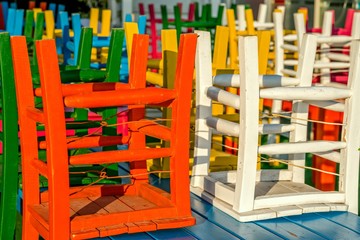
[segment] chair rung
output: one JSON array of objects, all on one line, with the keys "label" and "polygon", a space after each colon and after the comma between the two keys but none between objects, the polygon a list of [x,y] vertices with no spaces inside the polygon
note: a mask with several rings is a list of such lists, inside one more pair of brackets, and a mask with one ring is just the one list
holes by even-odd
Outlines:
[{"label": "chair rung", "polygon": [[133,127],[134,127],[140,132],[144,134],[152,137],[161,139],[166,141],[170,141],[171,137],[171,130],[170,128],[159,124],[153,121],[149,120],[142,120],[134,123],[135,126],[134,126],[130,124],[131,129]]},{"label": "chair rung", "polygon": [[44,116],[43,112],[35,108],[33,108],[29,107],[28,109],[27,107],[27,116],[33,120],[40,123],[44,123]]},{"label": "chair rung", "polygon": [[263,145],[259,147],[259,153],[264,154],[270,155],[279,154],[286,154],[307,153],[322,152],[326,152],[338,149],[342,149],[346,147],[346,142],[332,141],[323,141],[320,140],[316,141],[303,142],[287,143],[282,143]]},{"label": "chair rung", "polygon": [[[119,145],[128,143],[128,137],[118,136],[90,136],[88,137],[71,137],[67,139],[67,146],[69,149],[74,148],[88,148],[93,147],[110,146]],[[41,141],[39,144],[39,148],[42,149],[46,149],[47,147],[46,141]]]},{"label": "chair rung", "polygon": [[[129,85],[127,84],[119,83],[107,82],[105,83],[93,83],[73,84],[63,84],[62,87],[62,92],[63,96],[67,96],[81,93],[85,92],[89,93],[90,92],[95,92],[116,90],[125,89],[129,89]],[[37,88],[36,90],[35,88],[35,95],[41,98],[42,94],[41,88]]]},{"label": "chair rung", "polygon": [[[172,100],[176,97],[175,91],[166,89],[156,88],[148,88],[144,89],[129,89],[125,91],[122,90],[108,91],[106,93],[102,92],[98,92],[86,93],[65,97],[64,102],[67,107],[84,108],[94,108],[107,106],[108,107],[118,106],[125,105],[139,105],[158,104],[166,102]],[[103,98],[105,94],[107,97]]]},{"label": "chair rung", "polygon": [[97,152],[86,154],[71,156],[69,160],[70,164],[102,164],[120,162],[126,162],[139,161],[156,158],[167,157],[171,157],[172,153],[170,148],[147,148],[145,149],[123,150],[113,151]]},{"label": "chair rung", "polygon": [[43,176],[48,177],[48,168],[46,163],[38,159],[34,159],[31,161],[31,165],[35,168],[36,168],[39,173]]}]

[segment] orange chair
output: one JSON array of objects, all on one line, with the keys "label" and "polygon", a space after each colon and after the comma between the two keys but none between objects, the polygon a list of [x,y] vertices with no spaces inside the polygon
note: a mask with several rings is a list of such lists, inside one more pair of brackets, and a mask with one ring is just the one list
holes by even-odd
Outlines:
[{"label": "orange chair", "polygon": [[[189,167],[189,137],[191,92],[197,34],[186,34],[181,36],[174,89],[146,87],[146,74],[149,39],[147,35],[134,35],[129,80],[129,84],[113,83],[101,83],[83,84],[84,88],[75,88],[74,92],[71,85],[61,85],[55,42],[54,40],[37,40],[36,45],[41,83],[41,90],[44,108],[39,110],[35,105],[25,37],[15,37],[11,38],[18,104],[22,160],[24,197],[23,208],[23,239],[36,239],[39,234],[46,239],[84,239],[119,234],[189,226],[194,224],[195,220],[191,215],[188,171]],[[127,106],[129,110],[129,136],[114,136],[92,135],[66,138],[64,107],[83,108],[104,108],[117,106]],[[69,165],[100,164],[107,164],[116,162],[129,162],[130,169],[129,175],[121,176],[130,180],[130,184],[112,185],[94,185],[78,187],[69,187]],[[149,184],[149,173],[146,168],[146,159],[170,156],[170,194]],[[172,109],[169,128],[155,120],[145,120],[145,108],[148,104]],[[116,150],[102,151],[69,156],[68,149],[114,145],[128,143],[128,150]],[[145,135],[158,138],[170,142],[168,147],[152,149],[146,148]],[[37,142],[36,123],[44,124],[46,131],[45,141]],[[49,184],[48,191],[40,193],[38,182],[39,175],[47,176]],[[38,147],[47,151],[46,161],[38,159]],[[98,179],[108,178],[102,171]],[[101,123],[106,126],[106,122]]]}]

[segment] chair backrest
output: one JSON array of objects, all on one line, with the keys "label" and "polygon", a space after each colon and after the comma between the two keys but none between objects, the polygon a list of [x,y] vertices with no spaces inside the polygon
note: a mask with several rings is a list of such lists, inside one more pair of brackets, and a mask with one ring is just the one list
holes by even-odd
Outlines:
[{"label": "chair backrest", "polygon": [[15,90],[14,73],[11,54],[10,53],[11,49],[9,33],[3,32],[5,33],[0,33],[0,66],[1,100],[1,123],[2,127],[0,137],[1,144],[0,177],[0,239],[13,239],[14,237],[16,224],[16,206],[17,190],[19,185],[18,180],[19,159],[18,150],[19,152],[18,141],[18,121],[16,109],[17,109],[16,103]]}]

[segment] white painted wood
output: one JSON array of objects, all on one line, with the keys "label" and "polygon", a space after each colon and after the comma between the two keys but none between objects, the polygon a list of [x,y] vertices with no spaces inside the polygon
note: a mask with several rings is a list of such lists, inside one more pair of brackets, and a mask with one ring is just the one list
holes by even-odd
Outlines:
[{"label": "white painted wood", "polygon": [[251,36],[239,38],[240,68],[241,69],[240,74],[242,80],[240,83],[240,128],[238,158],[237,179],[235,189],[235,196],[233,208],[235,211],[242,212],[253,210],[255,188],[256,172],[256,164],[257,152],[258,136],[257,134],[258,128],[259,110],[258,112],[259,102],[258,65],[258,55],[254,49],[258,49],[257,42],[257,37]]},{"label": "white painted wood", "polygon": [[207,192],[211,194],[215,197],[231,205],[233,205],[234,197],[234,188],[214,179],[208,176],[207,175],[204,179],[204,190],[205,188]]},{"label": "white painted wood", "polygon": [[303,213],[320,212],[326,212],[330,211],[330,206],[326,204],[323,204],[316,203],[312,204],[304,204],[298,205],[299,207],[303,209]]},{"label": "white painted wood", "polygon": [[303,213],[303,210],[297,206],[282,206],[278,207],[274,207],[269,209],[276,211],[277,215],[277,217],[281,217],[290,216],[299,215]]},{"label": "white painted wood", "polygon": [[259,23],[265,23],[266,21],[267,5],[265,4],[259,4],[258,10],[257,21]]},{"label": "white painted wood", "polygon": [[274,28],[274,37],[275,59],[275,68],[274,70],[275,74],[281,74],[281,69],[283,68],[284,54],[283,48],[281,47],[284,43],[283,28],[283,13],[281,12],[274,12],[273,14]]},{"label": "white painted wood", "polygon": [[282,49],[294,52],[297,52],[298,51],[298,47],[294,45],[288,44],[283,44],[281,47]]},{"label": "white painted wood", "polygon": [[[295,86],[299,84],[300,80],[295,78],[290,77],[286,77],[279,75],[259,75],[259,87],[262,88],[267,88],[285,86]],[[213,78],[213,84],[218,86],[225,87],[240,87],[240,75],[238,74],[220,74],[222,75],[218,75]]]},{"label": "white painted wood", "polygon": [[297,40],[297,35],[295,34],[289,34],[287,35],[286,35],[282,38],[284,38],[284,41],[293,42]]},{"label": "white painted wood", "polygon": [[306,32],[305,23],[304,14],[300,13],[295,13],[294,16],[294,21],[296,32],[298,44],[297,45],[297,51],[300,51],[300,45],[301,47],[303,37]]},{"label": "white painted wood", "polygon": [[335,53],[328,53],[326,54],[329,59],[334,61],[349,62],[350,60],[350,56],[345,54]]},{"label": "white painted wood", "polygon": [[359,12],[355,12],[353,18],[353,22],[352,26],[351,35],[353,39],[359,39],[360,37],[360,14]]},{"label": "white painted wood", "polygon": [[[345,201],[345,197],[344,193],[332,192],[308,192],[306,193],[280,194],[271,196],[267,196],[257,197],[254,204],[254,209],[270,208],[283,206],[290,205],[296,205],[304,209],[306,207],[302,204],[309,204],[330,203],[337,203]],[[312,209],[311,212],[319,211],[317,209]],[[323,205],[327,207],[327,211],[331,210],[327,205]],[[307,206],[310,207],[310,205]]]},{"label": "white painted wood", "polygon": [[273,124],[260,124],[259,127],[259,134],[276,134],[288,132],[293,131],[295,130],[295,126],[294,126],[290,124],[275,124],[271,123]]},{"label": "white painted wood", "polygon": [[[256,173],[256,182],[284,181],[290,181],[292,178],[292,172],[286,169],[264,169],[262,170],[258,170]],[[237,171],[233,170],[232,171],[212,172],[208,175],[212,178],[224,183],[230,183],[235,184],[236,182],[236,177]]]},{"label": "white painted wood", "polygon": [[206,91],[206,96],[211,99],[215,101],[219,102],[225,105],[230,106],[236,109],[239,109],[240,105],[240,99],[238,95],[234,94],[231,93],[225,90],[220,89],[215,87],[209,87]]},{"label": "white painted wood", "polygon": [[[193,176],[204,176],[208,175],[209,161],[209,157],[211,146],[211,132],[209,128],[206,124],[206,118],[212,115],[211,104],[211,100],[204,94],[207,88],[212,85],[212,72],[211,49],[211,40],[209,32],[201,31],[195,31],[198,35],[198,40],[196,52],[196,87],[196,109],[195,132],[194,161],[192,171]],[[197,186],[201,183],[195,181],[198,179],[193,177],[191,182],[192,186]]]},{"label": "white painted wood", "polygon": [[232,136],[236,137],[239,136],[240,131],[240,127],[238,123],[231,122],[223,119],[212,117],[208,117],[206,120],[206,124],[210,127],[225,135]]},{"label": "white painted wood", "polygon": [[349,211],[357,214],[358,210],[358,201],[359,167],[360,158],[359,153],[360,139],[359,135],[360,129],[360,120],[359,122],[360,114],[359,110],[360,102],[360,80],[359,82],[360,74],[360,40],[352,41],[350,59],[351,57],[351,67],[349,71],[348,88],[352,90],[353,93],[351,97],[345,101],[344,122],[347,124],[343,128],[341,140],[342,139],[347,141],[347,148],[341,151],[340,174],[345,175],[339,179],[339,190],[346,192],[346,203],[349,207]]},{"label": "white painted wood", "polygon": [[321,0],[314,0],[314,17],[313,15],[314,21],[314,26],[312,27],[317,28],[321,27],[320,26],[321,12]]},{"label": "white painted wood", "polygon": [[304,101],[310,105],[316,106],[321,108],[330,110],[340,112],[344,112],[345,104],[340,102],[334,101],[322,101],[310,100],[306,100]]},{"label": "white painted wood", "polygon": [[[323,18],[322,32],[322,36],[331,36],[332,32],[332,22],[335,16],[333,11],[325,11]],[[330,45],[326,43],[320,45],[320,50],[321,48],[322,52],[320,55],[320,61],[324,63],[329,63],[330,61],[327,54],[329,47],[330,49]],[[320,80],[322,84],[326,84],[330,82],[331,81],[330,74],[330,69],[331,67],[327,68],[322,68],[320,72],[321,72],[321,76]],[[327,50],[325,53],[323,50]],[[316,68],[316,64],[315,62],[315,66]]]},{"label": "white painted wood", "polygon": [[237,25],[237,29],[238,31],[242,31],[246,30],[246,26],[245,11],[245,5],[241,4],[237,4],[239,5],[236,5],[237,13],[237,20],[238,24]]},{"label": "white painted wood", "polygon": [[291,100],[333,100],[346,98],[352,95],[352,91],[348,89],[342,89],[331,87],[314,86],[316,87],[299,87],[295,88],[287,87],[279,87],[264,89],[260,89],[260,97],[268,99]]},{"label": "white painted wood", "polygon": [[[317,37],[314,35],[309,35],[305,34],[302,40],[301,47],[299,54],[299,63],[296,78],[302,79],[299,85],[300,87],[311,86],[312,79],[313,65],[315,60],[316,48],[317,47],[316,42]],[[291,124],[293,124],[296,126],[295,130],[291,132],[289,138],[290,142],[306,141],[307,137],[307,124],[306,120],[301,119],[308,119],[308,104],[301,101],[293,101],[293,107]],[[293,170],[293,181],[303,183],[304,181],[305,171],[301,168],[289,166],[289,170]],[[303,166],[305,165],[305,155],[301,153],[299,154],[290,155],[289,160],[296,159],[296,164]]]},{"label": "white painted wood", "polygon": [[328,68],[336,69],[345,68],[349,68],[350,66],[350,64],[346,62],[329,62],[320,61],[316,62],[314,66],[315,68],[319,68],[319,69],[323,68],[330,69]]},{"label": "white painted wood", "polygon": [[[277,154],[295,154],[304,153],[321,152],[334,151],[332,150],[342,149],[346,147],[346,142],[331,141],[319,140],[314,141],[292,142],[284,143],[270,144],[259,146],[258,150],[260,154],[274,155]],[[302,160],[301,158],[298,160]],[[297,162],[294,163],[297,164]]]},{"label": "white painted wood", "polygon": [[281,71],[282,73],[290,76],[294,76],[295,77],[297,73],[296,71],[289,69],[282,69]]},{"label": "white painted wood", "polygon": [[319,36],[317,41],[319,44],[324,43],[344,43],[349,42],[354,38],[351,36],[336,35],[334,36]]},{"label": "white painted wood", "polygon": [[325,205],[329,206],[331,211],[348,211],[348,206],[344,204],[334,203],[328,203]]}]

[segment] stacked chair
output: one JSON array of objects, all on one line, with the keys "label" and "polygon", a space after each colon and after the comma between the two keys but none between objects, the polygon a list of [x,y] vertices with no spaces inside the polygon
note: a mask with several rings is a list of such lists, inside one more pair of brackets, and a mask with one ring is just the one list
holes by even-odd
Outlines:
[{"label": "stacked chair", "polygon": [[[180,187],[188,181],[188,161],[189,123],[190,114],[189,110],[190,102],[196,40],[196,34],[189,34],[181,37],[174,89],[152,88],[145,87],[145,77],[148,52],[148,35],[134,35],[129,82],[128,84],[93,84],[83,88],[75,84],[61,85],[54,40],[37,41],[36,45],[41,83],[41,95],[44,108],[39,110],[35,104],[30,69],[28,62],[25,37],[12,38],[12,46],[19,112],[23,117],[19,118],[24,188],[23,235],[30,238],[40,235],[45,238],[63,239],[68,238],[86,238],[112,235],[127,232],[136,232],[187,226],[194,224],[194,219],[190,214],[189,189]],[[124,105],[128,107],[130,136],[87,135],[80,137],[66,138],[64,108],[111,108]],[[69,188],[69,165],[98,164],[105,164],[130,161],[130,174],[122,177],[130,179],[130,184],[112,185],[95,185]],[[171,161],[170,172],[171,192],[167,193],[150,185],[146,168],[146,158],[169,157]],[[156,122],[144,119],[145,105],[156,105],[172,108],[171,127],[166,127]],[[110,150],[72,156],[68,155],[68,149],[95,147],[128,143],[128,150]],[[146,149],[145,134],[171,142],[167,148]],[[38,173],[49,179],[49,190],[39,194]],[[36,131],[36,121],[45,125],[45,141],[38,142]],[[38,143],[46,152],[46,162],[38,159]],[[105,171],[102,171],[100,178],[106,178]],[[29,117],[25,116],[24,112],[29,112]]]},{"label": "stacked chair", "polygon": [[[240,76],[234,76],[231,80],[221,79],[221,75],[217,76],[212,80],[210,68],[211,58],[208,53],[210,44],[209,37],[204,34],[199,37],[198,57],[197,62],[204,67],[197,68],[197,84],[199,93],[197,101],[197,115],[194,164],[192,174],[191,191],[223,211],[240,221],[250,221],[304,213],[308,212],[348,210],[357,214],[358,202],[358,195],[351,189],[357,189],[358,185],[359,168],[358,164],[359,154],[357,148],[359,140],[356,134],[359,130],[358,122],[354,110],[358,100],[356,92],[359,88],[357,79],[359,59],[359,42],[352,41],[351,66],[347,88],[325,87],[311,86],[317,42],[316,36],[308,35],[304,36],[299,57],[299,64],[295,78],[289,78],[272,75],[259,76],[257,66],[258,61],[257,55],[252,53],[257,49],[255,37],[241,37],[239,41],[240,63]],[[308,104],[327,107],[333,110],[345,111],[341,141],[311,141],[307,134]],[[339,177],[338,191],[323,192],[304,183],[305,179],[305,154],[309,152],[314,152],[318,155],[340,164],[339,173],[332,173]],[[237,170],[231,171],[209,173],[209,154],[212,132],[239,137],[238,159]],[[260,98],[293,100],[291,124],[258,124],[260,116],[254,109],[258,107]],[[211,113],[211,103],[212,99],[236,108],[240,111],[240,122],[236,123],[213,117]],[[279,170],[257,170],[257,161],[259,154],[261,163],[272,161],[273,157],[281,154],[290,154],[287,160],[279,160],[289,165],[287,169]],[[290,131],[289,143],[268,144],[258,146],[258,134],[282,133]],[[212,85],[220,83],[235,87],[240,87],[240,95],[232,94]],[[335,99],[346,99],[344,103],[338,103]],[[199,94],[204,92],[205,96]]]}]

